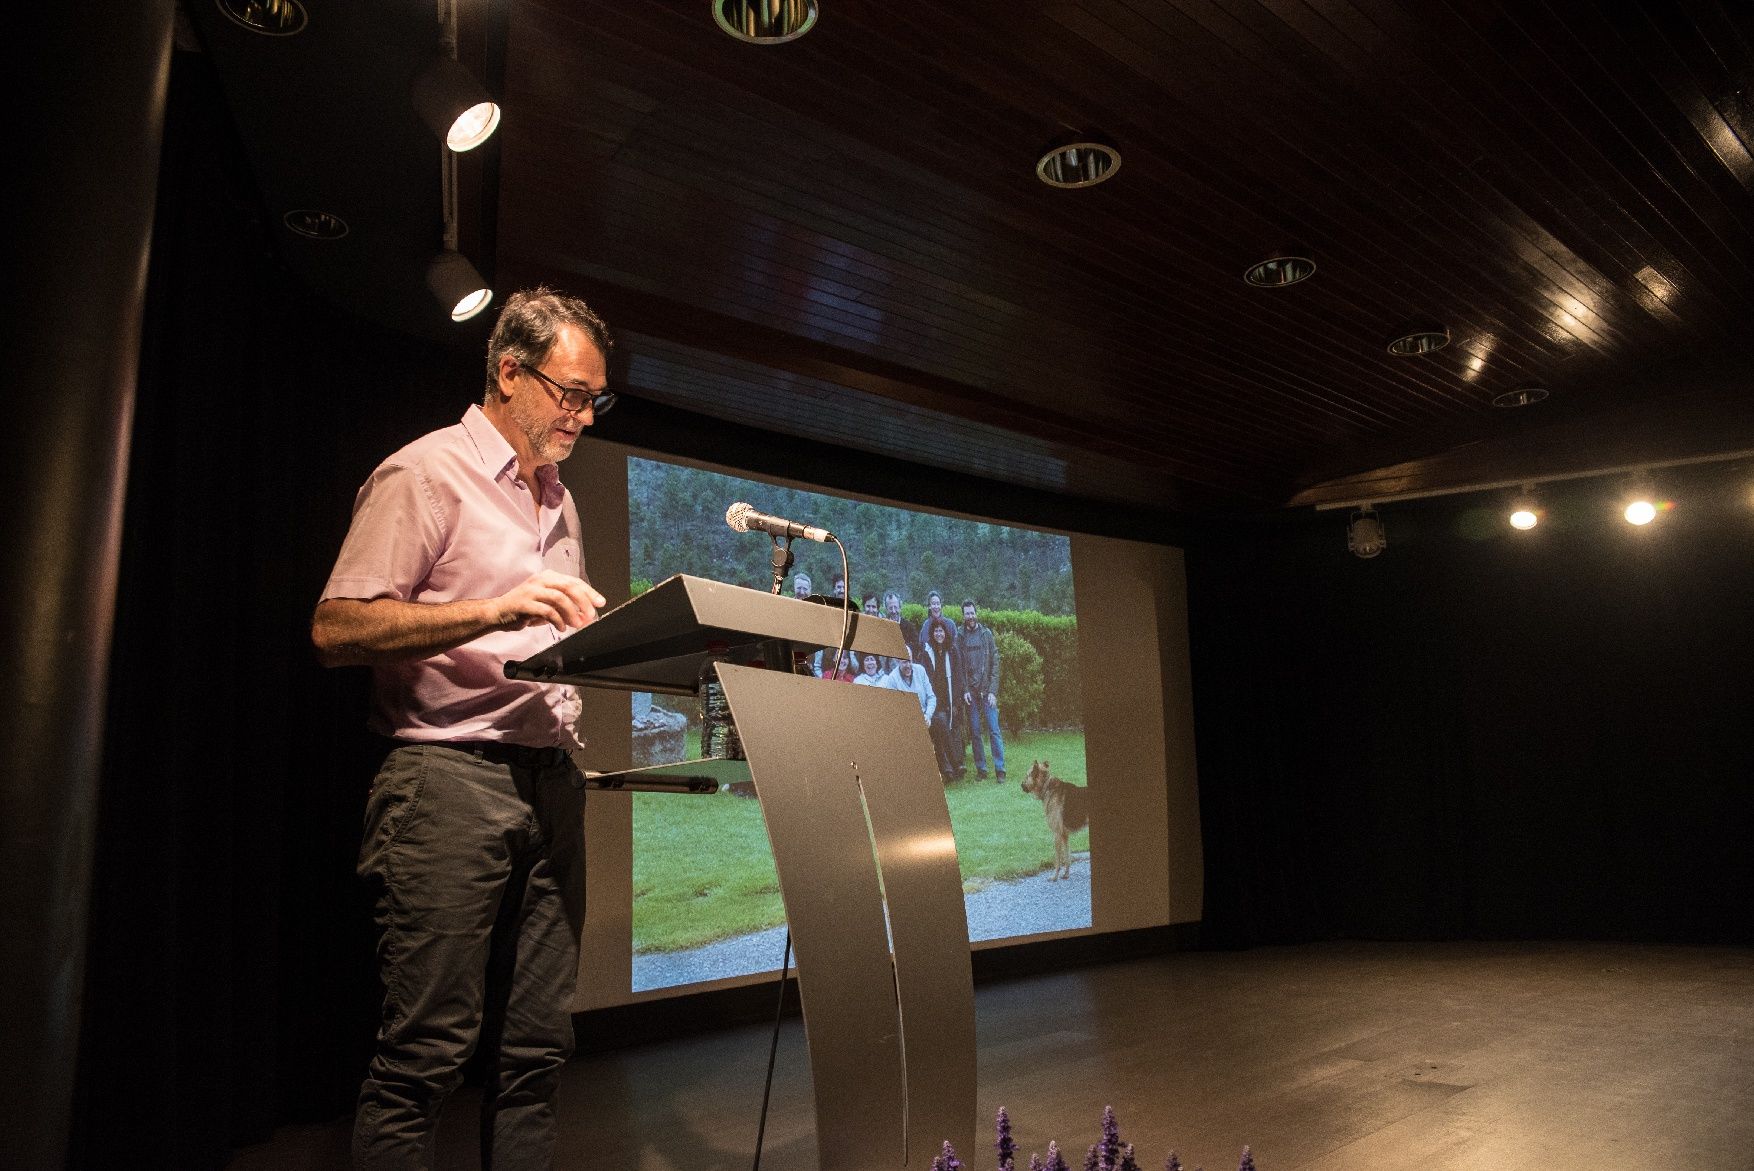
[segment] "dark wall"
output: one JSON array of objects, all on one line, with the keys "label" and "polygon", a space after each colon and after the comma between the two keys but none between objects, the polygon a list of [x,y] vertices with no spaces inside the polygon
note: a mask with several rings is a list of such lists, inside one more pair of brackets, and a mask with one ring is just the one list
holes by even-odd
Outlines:
[{"label": "dark wall", "polygon": [[1665,472],[1658,481],[1678,506],[1644,531],[1625,524],[1613,507],[1623,485],[1602,479],[1546,488],[1547,519],[1532,533],[1513,533],[1498,499],[1478,497],[1384,507],[1390,547],[1376,560],[1358,560],[1345,549],[1345,514],[1306,514],[1191,547],[1188,557],[1201,798],[1207,868],[1205,938],[1226,944],[1345,938],[1545,937],[1748,942],[1754,939],[1754,719],[1754,468],[1720,466]]}]

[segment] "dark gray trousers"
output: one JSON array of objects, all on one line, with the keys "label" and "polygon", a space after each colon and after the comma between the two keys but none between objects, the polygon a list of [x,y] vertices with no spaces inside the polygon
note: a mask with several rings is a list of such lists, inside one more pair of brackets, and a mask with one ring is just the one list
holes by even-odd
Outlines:
[{"label": "dark gray trousers", "polygon": [[499,764],[457,749],[424,745],[398,747],[384,760],[368,799],[358,872],[372,888],[379,931],[378,964],[385,995],[376,1051],[360,1093],[352,1143],[356,1168],[430,1168],[437,1115],[479,1043],[488,1061],[481,1120],[482,1166],[499,1171],[551,1168],[556,1128],[553,1100],[562,1068],[574,1048],[568,1005],[576,979],[584,907],[583,782],[570,762],[543,769]]}]

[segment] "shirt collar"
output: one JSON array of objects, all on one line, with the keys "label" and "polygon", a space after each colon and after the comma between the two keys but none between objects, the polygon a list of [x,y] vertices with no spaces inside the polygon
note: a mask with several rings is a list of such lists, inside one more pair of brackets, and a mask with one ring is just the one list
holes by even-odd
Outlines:
[{"label": "shirt collar", "polygon": [[[483,465],[495,479],[505,476],[517,476],[517,455],[510,443],[486,416],[478,404],[471,404],[461,420],[463,428],[471,440]],[[558,507],[564,487],[555,464],[542,464],[536,470],[537,483],[543,504]]]},{"label": "shirt collar", "polygon": [[462,426],[471,440],[484,467],[496,478],[506,472],[509,467],[513,468],[515,475],[516,453],[509,442],[486,416],[478,404],[471,404],[462,418]]}]

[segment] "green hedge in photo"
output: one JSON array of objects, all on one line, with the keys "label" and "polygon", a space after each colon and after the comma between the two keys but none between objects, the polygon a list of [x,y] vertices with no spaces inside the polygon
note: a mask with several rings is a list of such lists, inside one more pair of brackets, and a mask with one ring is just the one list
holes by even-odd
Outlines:
[{"label": "green hedge in photo", "polygon": [[[1066,728],[1083,725],[1081,685],[1078,668],[1077,617],[1048,615],[1033,611],[1011,610],[980,610],[980,621],[991,628],[998,637],[1001,658],[1001,716],[1008,727]],[[1026,718],[1016,718],[1006,708],[1016,672],[1040,676],[1039,700],[1032,703],[1027,696],[1036,689],[1026,683],[1021,695],[1030,713]],[[1035,651],[1033,661],[1026,656],[1016,665],[1005,650],[1007,634],[1020,639]],[[902,616],[921,627],[928,613],[923,605],[904,604]],[[946,615],[954,619],[960,616],[947,604]]]}]

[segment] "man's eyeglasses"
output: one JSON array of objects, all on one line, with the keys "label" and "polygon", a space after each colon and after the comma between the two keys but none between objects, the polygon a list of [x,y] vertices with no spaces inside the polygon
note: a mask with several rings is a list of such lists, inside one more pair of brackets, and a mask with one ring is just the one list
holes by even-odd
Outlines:
[{"label": "man's eyeglasses", "polygon": [[592,392],[587,389],[560,384],[532,366],[520,364],[521,368],[536,377],[548,387],[551,394],[563,410],[576,413],[589,406],[594,415],[601,415],[612,409],[618,398],[617,393],[612,391]]}]

